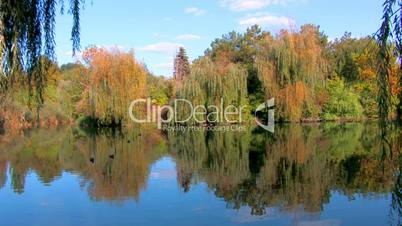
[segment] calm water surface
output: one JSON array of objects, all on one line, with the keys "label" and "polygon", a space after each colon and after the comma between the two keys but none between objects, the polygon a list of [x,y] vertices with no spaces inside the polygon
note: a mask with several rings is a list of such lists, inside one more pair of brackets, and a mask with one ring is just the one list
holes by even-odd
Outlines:
[{"label": "calm water surface", "polygon": [[90,133],[71,128],[33,131],[23,136],[0,135],[0,213],[1,225],[49,225],[53,226],[74,225],[218,225],[310,225],[314,226],[361,225],[400,225],[402,195],[400,170],[401,166],[401,131],[395,127],[382,140],[375,123],[354,124],[288,125],[276,128],[275,135],[256,129],[239,132],[201,132],[163,133],[150,129],[139,129],[123,134],[111,131]]}]

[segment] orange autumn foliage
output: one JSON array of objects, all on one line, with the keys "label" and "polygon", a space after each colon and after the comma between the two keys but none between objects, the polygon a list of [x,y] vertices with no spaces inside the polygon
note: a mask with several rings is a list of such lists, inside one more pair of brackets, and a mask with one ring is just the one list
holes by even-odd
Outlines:
[{"label": "orange autumn foliage", "polygon": [[265,98],[270,98],[275,97],[277,106],[279,110],[276,115],[279,120],[290,121],[299,121],[305,118],[317,118],[320,111],[318,103],[323,101],[321,97],[325,95],[322,91],[329,68],[328,63],[318,27],[311,25],[303,25],[299,31],[292,31],[282,30],[277,37],[266,36],[261,42],[257,53],[256,62],[256,66],[258,73],[258,77],[261,83],[265,93]]},{"label": "orange autumn foliage", "polygon": [[133,52],[125,53],[118,50],[107,50],[103,48],[88,48],[83,54],[83,58],[86,64],[88,64],[87,81],[84,92],[84,97],[78,107],[88,115],[106,124],[119,122],[128,120],[127,110],[132,100],[145,97],[146,93],[146,79],[147,73],[143,65],[136,61],[133,55]]},{"label": "orange autumn foliage", "polygon": [[297,121],[302,118],[303,110],[304,105],[308,99],[310,92],[310,90],[303,82],[299,81],[287,86],[279,91],[277,95],[277,100],[279,100],[279,112],[282,117],[286,120],[293,121]]}]

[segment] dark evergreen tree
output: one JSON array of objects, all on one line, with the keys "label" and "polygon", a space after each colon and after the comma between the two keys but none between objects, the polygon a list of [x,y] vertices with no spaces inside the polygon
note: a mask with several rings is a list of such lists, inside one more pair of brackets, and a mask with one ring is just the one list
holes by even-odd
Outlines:
[{"label": "dark evergreen tree", "polygon": [[187,54],[186,53],[184,48],[182,47],[180,47],[178,52],[174,61],[174,79],[176,83],[176,85],[180,85],[185,78],[189,76],[190,72],[190,66]]}]

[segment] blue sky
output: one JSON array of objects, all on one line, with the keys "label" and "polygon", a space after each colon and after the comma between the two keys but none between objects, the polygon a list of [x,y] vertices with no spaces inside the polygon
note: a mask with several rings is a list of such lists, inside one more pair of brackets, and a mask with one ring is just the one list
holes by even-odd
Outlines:
[{"label": "blue sky", "polygon": [[[267,30],[275,33],[282,28],[296,28],[306,23],[312,23],[320,26],[323,31],[332,39],[342,36],[345,31],[351,31],[353,36],[364,36],[373,34],[379,27],[382,9],[382,0],[223,0],[161,0],[157,1],[115,0],[87,0],[81,15],[81,45],[83,49],[91,45],[102,46],[108,48],[117,48],[127,51],[134,48],[136,58],[147,65],[152,72],[158,75],[172,76],[173,58],[178,47],[184,45],[191,60],[203,54],[213,40],[233,30],[241,32],[253,24],[258,24]],[[72,58],[70,37],[72,21],[71,14],[57,15],[56,24],[56,53],[59,64],[76,61]]]}]

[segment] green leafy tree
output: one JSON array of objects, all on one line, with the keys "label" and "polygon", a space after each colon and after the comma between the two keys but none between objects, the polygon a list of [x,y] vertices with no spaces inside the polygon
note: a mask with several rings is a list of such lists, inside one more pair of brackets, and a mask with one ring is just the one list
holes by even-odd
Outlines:
[{"label": "green leafy tree", "polygon": [[163,77],[164,76],[156,76],[148,72],[147,81],[147,91],[150,98],[155,101],[159,105],[163,105],[168,104],[169,101],[173,95],[173,84],[171,80]]},{"label": "green leafy tree", "polygon": [[346,119],[353,118],[357,118],[361,116],[363,110],[361,106],[359,101],[359,97],[351,90],[345,86],[345,82],[343,80],[336,78],[332,79],[334,80],[329,81],[327,86],[329,97],[328,101],[324,104],[323,108],[322,117],[326,120],[332,120],[342,118]]},{"label": "green leafy tree", "polygon": [[209,57],[221,67],[225,67],[231,63],[237,64],[247,70],[247,91],[249,95],[250,104],[253,109],[257,106],[265,101],[265,97],[262,84],[258,77],[258,72],[255,63],[256,58],[260,43],[263,39],[271,37],[269,33],[262,30],[257,24],[253,26],[249,27],[245,33],[238,33],[233,31],[224,35],[220,38],[214,40],[211,45],[211,48],[206,50],[205,55]]}]

